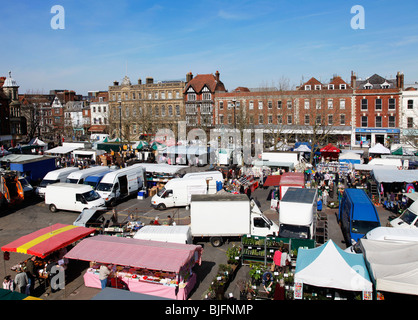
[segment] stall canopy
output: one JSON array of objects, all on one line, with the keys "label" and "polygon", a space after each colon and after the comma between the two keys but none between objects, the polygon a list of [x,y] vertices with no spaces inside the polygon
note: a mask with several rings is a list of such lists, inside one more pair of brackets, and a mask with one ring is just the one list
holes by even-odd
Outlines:
[{"label": "stall canopy", "polygon": [[393,170],[378,168],[375,167],[371,172],[372,177],[379,183],[412,183],[418,181],[418,170],[401,170],[393,169]]},{"label": "stall canopy", "polygon": [[66,154],[70,153],[75,150],[81,148],[78,146],[60,146],[53,148],[46,151],[44,152],[47,154]]},{"label": "stall canopy", "polygon": [[269,175],[266,179],[266,180],[263,185],[264,186],[266,187],[271,186],[278,186],[280,184],[281,176],[282,175]]},{"label": "stall canopy", "polygon": [[361,155],[357,153],[350,153],[346,152],[348,153],[342,153],[339,157],[339,162],[347,163],[360,164],[361,162]]},{"label": "stall canopy", "polygon": [[102,235],[97,236],[84,239],[65,255],[65,258],[88,261],[95,261],[101,263],[107,263],[156,270],[161,270],[171,272],[179,272],[193,257],[197,257],[196,261],[200,262],[202,250],[201,245],[192,245],[135,239]]},{"label": "stall canopy", "polygon": [[95,228],[88,228],[62,224],[58,223],[49,227],[44,228],[20,238],[2,247],[1,250],[7,252],[15,252],[33,255],[41,258],[45,258],[53,252],[62,248],[95,232]]},{"label": "stall canopy", "polygon": [[334,146],[331,143],[320,149],[320,152],[323,157],[338,158],[341,151],[340,149]]},{"label": "stall canopy", "polygon": [[300,282],[314,286],[339,289],[351,291],[372,291],[372,283],[369,276],[364,259],[362,255],[345,252],[340,248],[331,240],[318,248],[308,249],[299,248],[296,264],[295,277],[295,282]]},{"label": "stall canopy", "polygon": [[300,145],[292,151],[303,152],[311,152],[311,150],[307,145],[303,144]]},{"label": "stall canopy", "polygon": [[367,264],[377,291],[384,291],[397,293],[418,295],[418,243],[406,243],[361,239],[360,242],[365,260]]},{"label": "stall canopy", "polygon": [[369,154],[390,154],[390,150],[382,145],[383,144],[378,143],[377,144],[369,149]]}]

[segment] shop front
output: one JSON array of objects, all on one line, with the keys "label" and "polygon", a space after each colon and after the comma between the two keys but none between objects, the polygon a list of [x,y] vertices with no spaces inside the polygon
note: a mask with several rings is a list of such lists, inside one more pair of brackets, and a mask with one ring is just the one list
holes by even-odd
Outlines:
[{"label": "shop front", "polygon": [[364,146],[373,146],[378,143],[384,145],[388,145],[396,143],[399,143],[400,139],[400,129],[370,128],[356,128],[352,143],[352,145],[357,147]]}]

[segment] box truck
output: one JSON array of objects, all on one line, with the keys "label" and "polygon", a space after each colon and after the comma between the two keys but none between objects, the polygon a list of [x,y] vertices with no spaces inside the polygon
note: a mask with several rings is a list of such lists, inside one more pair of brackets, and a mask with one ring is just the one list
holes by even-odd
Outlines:
[{"label": "box truck", "polygon": [[409,228],[413,229],[417,228],[418,222],[418,201],[414,201],[400,216],[390,221],[390,226],[396,228],[400,228],[405,229]]},{"label": "box truck", "polygon": [[84,169],[72,172],[67,176],[66,182],[68,183],[83,184],[85,179],[89,176],[92,175],[103,172],[109,171],[109,168],[106,166],[93,166],[95,167],[91,167]]},{"label": "box truck", "polygon": [[132,195],[136,195],[138,191],[142,188],[144,179],[144,168],[139,164],[134,164],[134,165],[107,173],[102,179],[98,185],[96,190],[99,194],[105,201],[107,206],[108,203],[113,206],[120,200]]},{"label": "box truck", "polygon": [[96,191],[92,190],[90,186],[66,183],[55,183],[47,186],[45,192],[45,203],[51,212],[55,212],[59,210],[63,210],[80,212],[84,209],[88,209],[96,207],[105,207],[105,202]]},{"label": "box truck", "polygon": [[369,231],[377,227],[381,226],[377,211],[374,205],[363,189],[346,189],[343,194],[339,207],[338,217],[338,221],[341,226],[343,235],[347,246],[354,244]]},{"label": "box truck", "polygon": [[191,231],[190,227],[185,225],[168,226],[146,225],[138,230],[133,237],[135,239],[158,241],[187,244],[192,244],[193,242]]},{"label": "box truck", "polygon": [[90,175],[85,178],[83,184],[86,185],[90,185],[95,191],[97,188],[97,187],[105,175],[110,172],[115,171],[111,169],[107,169],[107,170],[102,172]]},{"label": "box truck", "polygon": [[194,240],[209,240],[214,247],[221,246],[224,241],[231,238],[236,238],[245,235],[263,236],[272,235],[277,235],[279,231],[279,227],[262,213],[256,204],[253,200],[249,200],[247,196],[242,194],[217,193],[219,194],[191,195],[190,214],[191,220],[190,224],[192,236]]},{"label": "box truck", "polygon": [[303,188],[289,187],[281,200],[279,204],[279,237],[285,238],[308,239],[313,239],[315,234],[317,199],[317,189],[307,189]]},{"label": "box truck", "polygon": [[62,168],[51,171],[47,173],[39,185],[36,190],[36,194],[41,197],[43,198],[45,194],[45,190],[47,186],[47,185],[62,182],[66,182],[68,175],[72,172],[78,171],[81,170],[77,167],[65,167],[67,168]]},{"label": "box truck", "polygon": [[194,176],[196,177],[180,178],[174,178],[167,182],[164,187],[153,196],[151,200],[151,205],[158,210],[163,210],[167,208],[186,206],[190,205],[191,197],[194,194],[213,194],[217,192],[217,181],[212,178],[208,179],[207,181],[205,177]]}]

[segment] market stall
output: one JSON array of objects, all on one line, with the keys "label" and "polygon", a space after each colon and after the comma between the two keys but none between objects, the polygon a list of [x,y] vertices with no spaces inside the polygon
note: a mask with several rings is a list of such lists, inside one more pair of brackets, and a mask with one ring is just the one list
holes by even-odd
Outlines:
[{"label": "market stall", "polygon": [[94,262],[84,275],[85,286],[97,288],[101,287],[98,272],[101,264],[114,264],[114,280],[125,284],[130,291],[182,300],[186,299],[196,283],[196,274],[192,272],[192,267],[197,263],[201,263],[202,246],[182,244],[117,237],[99,235],[82,241],[65,255],[66,258]]},{"label": "market stall", "polygon": [[377,292],[388,292],[402,294],[418,295],[418,243],[407,243],[361,239],[360,243],[364,257]]},{"label": "market stall", "polygon": [[345,252],[340,248],[331,240],[318,248],[308,249],[299,248],[296,264],[295,277],[295,299],[302,299],[303,295],[303,284],[319,287],[323,287],[350,291],[363,292],[363,299],[371,299],[371,295],[373,287],[362,255]]},{"label": "market stall", "polygon": [[332,161],[333,160],[338,160],[341,150],[330,143],[324,147],[320,149],[321,156],[323,159]]},{"label": "market stall", "polygon": [[389,154],[391,153],[389,149],[383,146],[382,144],[378,143],[376,145],[370,148],[369,147],[368,153],[371,154]]},{"label": "market stall", "polygon": [[406,192],[406,184],[412,184],[417,186],[418,176],[418,170],[412,170],[384,169],[379,166],[375,166],[371,172],[371,177],[376,181],[379,192],[379,201],[382,202],[382,197],[387,195],[389,193],[401,193],[404,189]]}]

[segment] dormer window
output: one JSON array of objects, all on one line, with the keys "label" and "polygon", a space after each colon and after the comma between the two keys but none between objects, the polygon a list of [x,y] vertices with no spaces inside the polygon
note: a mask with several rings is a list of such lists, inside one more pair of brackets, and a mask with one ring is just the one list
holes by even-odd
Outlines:
[{"label": "dormer window", "polygon": [[381,88],[384,89],[388,89],[389,87],[389,83],[388,83],[385,81],[382,85],[381,83]]},{"label": "dormer window", "polygon": [[340,90],[345,90],[346,88],[346,84],[340,84],[339,86]]},{"label": "dormer window", "polygon": [[365,90],[366,89],[372,89],[373,86],[371,85],[373,84],[367,83],[363,86]]},{"label": "dormer window", "polygon": [[305,85],[305,90],[311,90],[311,85]]},{"label": "dormer window", "polygon": [[315,90],[321,90],[321,85],[315,85],[314,89],[315,87]]},{"label": "dormer window", "polygon": [[334,90],[334,84],[329,84],[328,87],[329,90]]}]

